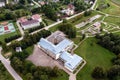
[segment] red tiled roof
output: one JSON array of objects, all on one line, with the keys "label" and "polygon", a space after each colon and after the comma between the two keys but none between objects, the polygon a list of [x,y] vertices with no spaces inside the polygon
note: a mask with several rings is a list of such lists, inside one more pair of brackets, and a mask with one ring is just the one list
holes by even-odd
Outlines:
[{"label": "red tiled roof", "polygon": [[39,14],[34,14],[36,15],[32,15],[32,19],[36,19],[37,20],[41,18]]},{"label": "red tiled roof", "polygon": [[4,30],[6,30],[4,31],[9,30],[7,25],[6,27],[5,25]]},{"label": "red tiled roof", "polygon": [[21,23],[28,21],[26,18],[27,17],[21,17],[19,20],[20,24]]}]

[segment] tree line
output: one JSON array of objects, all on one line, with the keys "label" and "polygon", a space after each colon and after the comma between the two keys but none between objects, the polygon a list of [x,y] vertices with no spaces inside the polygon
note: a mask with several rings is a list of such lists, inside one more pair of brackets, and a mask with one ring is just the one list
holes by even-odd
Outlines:
[{"label": "tree line", "polygon": [[99,79],[103,79],[104,80],[104,79],[113,80],[119,80],[120,78],[120,53],[119,55],[112,59],[111,61],[113,65],[109,68],[106,70],[103,68],[99,66],[95,67],[91,74],[92,77],[97,80]]},{"label": "tree line", "polygon": [[6,51],[10,50],[11,49],[15,50],[17,46],[18,47],[22,47],[22,49],[26,49],[27,47],[32,46],[32,45],[37,43],[38,41],[39,43],[40,38],[44,37],[42,38],[44,38],[50,35],[52,33],[50,31],[46,30],[41,30],[41,31],[36,33],[32,35],[27,34],[29,33],[25,34],[24,38],[20,41],[18,41],[10,42],[12,43],[8,46],[7,47],[5,43],[2,43],[3,50]]},{"label": "tree line", "polygon": [[92,77],[96,79],[102,79],[115,80],[119,80],[120,78],[120,36],[115,34],[109,33],[111,34],[106,34],[101,36],[97,34],[96,37],[98,40],[98,44],[106,48],[116,54],[116,57],[111,60],[112,64],[112,66],[106,70],[103,68],[99,66],[95,67],[91,74]]},{"label": "tree line", "polygon": [[66,22],[68,21],[64,19],[62,24],[58,26],[58,29],[63,32],[67,35],[68,35],[68,38],[75,38],[76,36],[76,30],[75,26],[74,26],[70,23]]},{"label": "tree line", "polygon": [[45,25],[42,21],[40,24],[40,26],[28,29],[28,32],[31,33],[35,31],[44,27],[45,27]]},{"label": "tree line", "polygon": [[25,59],[29,56],[29,53],[24,50],[23,52],[13,52],[13,54],[10,59],[11,60],[11,64],[14,69],[26,80],[51,80],[51,78],[56,78],[62,76],[63,76],[63,71],[59,69],[56,67],[53,68],[53,69],[49,67],[46,67],[36,66],[29,61]]},{"label": "tree line", "polygon": [[21,35],[20,34],[16,34],[16,35],[11,36],[4,39],[5,42],[7,43],[12,41],[21,37]]},{"label": "tree line", "polygon": [[96,37],[98,40],[98,44],[99,44],[104,47],[111,51],[117,55],[120,54],[120,36],[118,35],[117,35],[110,33],[111,34],[106,34],[102,36],[97,35]]}]

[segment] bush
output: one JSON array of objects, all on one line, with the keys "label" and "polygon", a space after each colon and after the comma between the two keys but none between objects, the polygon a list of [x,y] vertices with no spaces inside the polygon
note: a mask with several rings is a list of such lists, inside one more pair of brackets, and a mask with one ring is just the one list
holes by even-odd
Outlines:
[{"label": "bush", "polygon": [[18,35],[11,36],[7,38],[4,39],[4,40],[6,43],[11,42],[11,41],[16,39],[22,36],[20,34],[16,34]]},{"label": "bush", "polygon": [[44,25],[41,21],[40,26],[33,28],[29,29],[28,32],[31,33],[35,31],[44,27],[46,26]]},{"label": "bush", "polygon": [[32,35],[28,35],[25,37],[24,38],[24,39],[18,42],[14,42],[9,45],[10,48],[15,50],[16,47],[21,46],[23,48],[21,49],[26,49],[27,47],[32,46],[32,45],[37,43],[40,39],[41,38],[43,37],[44,38],[50,35],[51,33],[51,32],[47,30],[43,30],[37,33]]},{"label": "bush", "polygon": [[84,14],[84,16],[90,16],[92,12],[93,11],[85,11]]},{"label": "bush", "polygon": [[95,67],[95,68],[92,73],[92,77],[96,79],[101,79],[105,78],[105,73],[103,69],[104,68],[99,67]]},{"label": "bush", "polygon": [[69,38],[75,38],[76,36],[76,29],[72,24],[68,23],[64,23],[58,26],[58,27],[60,31],[62,31],[67,35],[68,35]]}]

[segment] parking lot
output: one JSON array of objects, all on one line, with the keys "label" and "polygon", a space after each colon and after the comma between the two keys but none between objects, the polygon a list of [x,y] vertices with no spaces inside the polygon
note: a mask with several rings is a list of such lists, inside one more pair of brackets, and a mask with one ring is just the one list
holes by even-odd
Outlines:
[{"label": "parking lot", "polygon": [[34,63],[32,64],[35,64],[37,66],[48,66],[52,68],[57,65],[55,65],[55,60],[52,59],[54,58],[49,57],[47,54],[37,47],[37,44],[34,49],[34,50],[33,54],[28,57],[27,60],[31,60],[30,61]]},{"label": "parking lot", "polygon": [[62,62],[63,61],[53,59],[53,58],[49,56],[39,48],[38,47],[36,44],[33,52],[34,53],[30,55],[27,59],[27,60],[31,61],[34,65],[39,66],[43,66],[47,67],[47,66],[52,68],[56,66],[60,69],[63,69],[66,73],[71,74],[71,72],[65,68]]}]

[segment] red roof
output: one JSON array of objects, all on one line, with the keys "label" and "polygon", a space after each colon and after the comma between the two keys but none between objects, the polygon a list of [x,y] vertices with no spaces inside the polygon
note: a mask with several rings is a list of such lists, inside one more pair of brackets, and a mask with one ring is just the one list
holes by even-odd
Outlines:
[{"label": "red roof", "polygon": [[26,18],[27,17],[21,17],[19,20],[20,24],[21,23],[28,21]]},{"label": "red roof", "polygon": [[39,14],[34,14],[36,15],[32,15],[32,19],[33,19],[37,20],[41,18]]},{"label": "red roof", "polygon": [[74,5],[70,4],[68,4],[68,8],[73,9],[75,8]]},{"label": "red roof", "polygon": [[9,30],[7,25],[6,27],[5,25],[4,30],[6,30],[4,31]]}]

